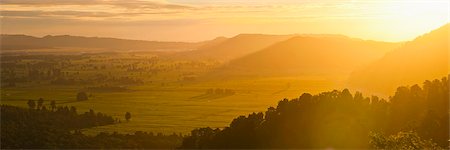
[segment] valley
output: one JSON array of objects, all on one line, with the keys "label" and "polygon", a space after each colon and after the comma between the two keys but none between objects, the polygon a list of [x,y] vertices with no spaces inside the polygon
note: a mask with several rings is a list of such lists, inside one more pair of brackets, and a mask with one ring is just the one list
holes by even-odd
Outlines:
[{"label": "valley", "polygon": [[[55,100],[57,105],[65,105],[74,106],[83,111],[92,109],[107,113],[123,120],[123,112],[130,112],[134,115],[132,121],[124,123],[94,128],[86,130],[87,133],[108,132],[116,131],[130,133],[137,131],[149,131],[167,133],[188,133],[191,129],[204,126],[223,127],[228,124],[234,116],[259,111],[274,105],[280,100],[286,98],[294,98],[305,92],[316,93],[327,90],[338,88],[343,84],[334,79],[308,76],[302,77],[271,77],[232,79],[224,80],[204,79],[200,77],[221,65],[214,61],[176,61],[163,59],[168,55],[150,52],[140,52],[136,53],[130,52],[73,54],[45,53],[37,51],[25,56],[14,54],[4,54],[2,68],[4,86],[1,90],[1,103],[11,105],[27,107],[26,100],[44,98],[44,105],[49,105],[51,100]],[[231,90],[232,94],[207,95],[210,89],[214,90],[221,89]],[[82,91],[89,93],[88,100],[84,101],[77,101],[76,94]]]}]

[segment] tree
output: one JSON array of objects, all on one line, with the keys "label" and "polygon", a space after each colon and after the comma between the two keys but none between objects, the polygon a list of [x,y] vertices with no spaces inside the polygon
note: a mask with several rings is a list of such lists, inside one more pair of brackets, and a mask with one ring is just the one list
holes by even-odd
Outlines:
[{"label": "tree", "polygon": [[125,117],[126,121],[128,122],[131,118],[131,113],[130,112],[126,112]]},{"label": "tree", "polygon": [[44,101],[43,98],[39,98],[37,102],[37,109],[40,109],[43,105]]},{"label": "tree", "polygon": [[386,137],[385,135],[378,133],[373,133],[370,135],[371,139],[370,142],[375,149],[428,149],[442,149],[435,143],[431,140],[426,140],[419,137],[417,133],[413,131],[410,131],[406,132],[400,132],[395,135],[391,135]]},{"label": "tree", "polygon": [[45,111],[43,112],[47,111],[47,108],[44,106],[42,106],[41,109],[41,111]]},{"label": "tree", "polygon": [[53,112],[56,108],[56,104],[55,100],[52,100],[50,106],[51,104],[51,108]]},{"label": "tree", "polygon": [[70,107],[70,111],[72,114],[76,114],[77,112],[76,108],[73,106]]},{"label": "tree", "polygon": [[88,97],[86,92],[78,92],[77,97],[77,101],[81,101],[88,100]]},{"label": "tree", "polygon": [[[449,90],[448,81],[445,77],[442,81],[436,80],[425,82],[423,88],[417,85],[398,88],[397,92],[387,100],[375,96],[371,98],[365,97],[359,92],[353,96],[347,88],[342,91],[335,90],[314,95],[304,94],[298,98],[290,100],[286,99],[279,101],[277,107],[269,107],[265,114],[255,113],[245,116],[240,116],[233,120],[229,126],[210,134],[197,134],[207,130],[193,130],[192,134],[184,139],[181,148],[228,148],[232,149],[241,148],[294,148],[305,149],[330,147],[335,148],[349,148],[366,149],[370,148],[383,149],[439,149],[448,147],[449,131],[449,115],[448,111],[449,101]],[[370,135],[370,132],[377,132],[382,133]]]},{"label": "tree", "polygon": [[30,109],[35,109],[36,105],[35,101],[33,100],[29,100],[27,103]]}]

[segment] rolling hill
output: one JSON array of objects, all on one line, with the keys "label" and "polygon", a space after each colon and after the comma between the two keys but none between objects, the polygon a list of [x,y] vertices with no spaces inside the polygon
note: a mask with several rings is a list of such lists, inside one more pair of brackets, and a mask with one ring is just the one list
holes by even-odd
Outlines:
[{"label": "rolling hill", "polygon": [[68,47],[75,48],[95,48],[100,49],[123,50],[179,50],[177,51],[185,50],[189,50],[196,49],[201,46],[207,44],[208,42],[189,43],[183,42],[163,42],[153,41],[131,40],[113,38],[93,37],[72,36],[68,35],[64,35],[52,36],[48,35],[43,37],[36,37],[24,35],[8,35],[2,34],[1,39],[0,46],[2,50],[10,50],[33,49],[40,49],[47,48],[45,49],[58,48]]},{"label": "rolling hill", "polygon": [[214,76],[231,77],[236,76],[240,77],[271,76],[324,76],[347,75],[356,68],[363,65],[380,58],[388,51],[396,47],[399,43],[392,43],[372,41],[367,41],[358,39],[354,39],[343,36],[309,36],[297,36],[271,46],[264,49],[240,58],[234,60],[220,68],[210,75]]},{"label": "rolling hill", "polygon": [[286,40],[295,35],[274,35],[252,34],[240,34],[236,36],[228,39],[223,38],[218,39],[222,41],[217,42],[213,45],[202,47],[196,50],[180,53],[174,57],[195,60],[205,60],[207,59],[212,60],[225,61],[224,62],[247,55],[248,54],[258,51],[278,42]]},{"label": "rolling hill", "polygon": [[427,79],[439,78],[448,75],[450,69],[449,66],[449,30],[450,24],[447,24],[431,32],[416,38],[415,40],[408,42],[399,48],[387,54],[379,60],[365,67],[359,69],[353,72],[348,82],[350,86],[362,91],[388,94],[393,92],[398,85],[408,85],[417,83]]}]

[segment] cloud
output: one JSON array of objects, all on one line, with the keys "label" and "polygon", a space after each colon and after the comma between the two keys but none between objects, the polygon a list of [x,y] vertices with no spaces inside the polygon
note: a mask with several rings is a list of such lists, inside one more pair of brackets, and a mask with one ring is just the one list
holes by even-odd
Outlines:
[{"label": "cloud", "polygon": [[0,5],[40,5],[44,6],[55,5],[86,5],[99,4],[103,1],[99,0],[3,0]]},{"label": "cloud", "polygon": [[106,5],[130,9],[188,9],[193,8],[192,6],[179,4],[168,3],[164,1],[155,1],[133,0],[80,0],[3,0],[0,4],[1,5],[6,5],[29,6],[47,6],[70,5],[77,5],[81,6],[92,5]]},{"label": "cloud", "polygon": [[20,17],[29,18],[48,17],[62,16],[77,17],[111,17],[123,15],[121,14],[110,13],[104,12],[92,12],[72,11],[1,11],[1,15],[5,17]]},{"label": "cloud", "polygon": [[78,11],[52,11],[30,10],[2,10],[4,11],[0,11],[1,16],[5,17],[14,18],[41,18],[52,17],[56,19],[66,18],[67,19],[76,19],[88,17],[91,18],[103,18],[120,17],[124,17],[146,15],[155,15],[170,14],[174,14],[178,12],[123,12],[100,12]]},{"label": "cloud", "polygon": [[1,0],[0,5],[1,8],[0,13],[0,17],[17,18],[46,18],[51,17],[54,19],[61,19],[84,20],[88,19],[103,20],[113,19],[122,20],[150,19],[152,20],[167,17],[172,14],[177,14],[196,9],[194,6],[169,3],[163,0],[84,0]]}]

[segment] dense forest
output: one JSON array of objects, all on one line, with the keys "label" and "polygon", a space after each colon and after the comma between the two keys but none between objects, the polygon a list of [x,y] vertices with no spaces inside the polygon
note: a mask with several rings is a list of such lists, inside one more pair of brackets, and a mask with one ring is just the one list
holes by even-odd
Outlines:
[{"label": "dense forest", "polygon": [[22,148],[110,148],[173,148],[180,143],[182,139],[181,135],[164,135],[160,133],[156,134],[144,132],[136,132],[135,134],[101,133],[94,136],[85,135],[81,131],[81,129],[98,126],[115,124],[121,122],[117,119],[99,112],[95,114],[95,111],[91,110],[82,114],[78,114],[75,107],[56,107],[52,101],[51,106],[51,110],[42,105],[43,101],[41,98],[36,104],[33,100],[28,101],[29,109],[6,105],[1,105],[1,149]]},{"label": "dense forest", "polygon": [[415,85],[408,87],[399,87],[394,95],[387,100],[375,96],[365,97],[360,93],[351,94],[347,89],[340,91],[336,90],[313,95],[306,93],[295,99],[289,100],[280,100],[276,108],[270,106],[265,113],[253,113],[246,116],[240,116],[234,119],[228,127],[222,129],[202,128],[192,130],[190,136],[184,138],[181,148],[246,148],[364,148],[397,149],[447,148],[449,136],[449,94],[448,79],[444,78],[440,80],[425,81],[422,87]]}]

